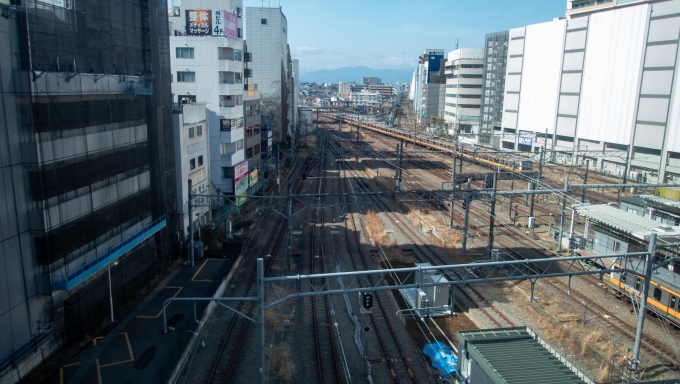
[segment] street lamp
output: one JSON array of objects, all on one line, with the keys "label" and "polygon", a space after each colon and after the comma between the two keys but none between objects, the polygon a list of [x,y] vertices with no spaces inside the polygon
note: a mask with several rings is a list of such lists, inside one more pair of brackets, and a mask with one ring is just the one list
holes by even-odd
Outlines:
[{"label": "street lamp", "polygon": [[113,324],[114,320],[114,312],[112,294],[112,286],[111,273],[110,271],[112,266],[117,266],[119,262],[114,262],[111,264],[109,264],[108,273],[109,288],[110,308],[110,313],[111,321]]}]

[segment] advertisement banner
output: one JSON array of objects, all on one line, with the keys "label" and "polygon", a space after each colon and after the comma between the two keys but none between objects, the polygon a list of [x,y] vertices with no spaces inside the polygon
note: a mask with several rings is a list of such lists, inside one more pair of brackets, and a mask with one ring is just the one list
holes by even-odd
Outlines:
[{"label": "advertisement banner", "polygon": [[243,179],[248,173],[248,162],[249,161],[245,160],[244,161],[234,166],[234,180],[237,181]]},{"label": "advertisement banner", "polygon": [[249,179],[250,183],[249,183],[251,187],[259,181],[259,170],[254,170],[254,171],[250,173]]},{"label": "advertisement banner", "polygon": [[518,139],[518,144],[523,145],[531,146],[532,144],[533,139],[530,137],[525,137],[519,136]]},{"label": "advertisement banner", "polygon": [[238,18],[236,13],[234,13],[223,11],[224,15],[225,24],[224,29],[224,35],[234,38],[238,38]]},{"label": "advertisement banner", "polygon": [[186,24],[186,34],[196,36],[205,36],[212,35],[212,23],[213,19],[211,10],[185,10]]}]

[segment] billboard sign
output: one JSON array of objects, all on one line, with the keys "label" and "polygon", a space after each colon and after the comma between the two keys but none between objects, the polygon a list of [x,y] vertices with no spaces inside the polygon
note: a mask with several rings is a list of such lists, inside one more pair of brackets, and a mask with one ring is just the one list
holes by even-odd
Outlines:
[{"label": "billboard sign", "polygon": [[255,171],[251,172],[249,177],[250,181],[250,186],[252,186],[258,182],[259,180],[259,170],[253,170]]},{"label": "billboard sign", "polygon": [[234,166],[234,191],[236,196],[242,195],[246,193],[249,185],[248,180],[248,164],[247,160],[246,160]]},{"label": "billboard sign", "polygon": [[527,137],[519,136],[518,139],[518,144],[523,145],[532,146],[533,139],[531,137]]},{"label": "billboard sign", "polygon": [[196,36],[225,36],[238,38],[238,19],[236,13],[220,10],[185,10],[186,22],[186,34]]},{"label": "billboard sign", "polygon": [[185,10],[186,24],[186,34],[194,36],[207,36],[212,35],[212,23],[213,19],[211,10]]},{"label": "billboard sign", "polygon": [[237,14],[232,12],[222,11],[224,16],[225,23],[224,30],[224,35],[230,37],[234,38],[238,38],[238,19]]}]

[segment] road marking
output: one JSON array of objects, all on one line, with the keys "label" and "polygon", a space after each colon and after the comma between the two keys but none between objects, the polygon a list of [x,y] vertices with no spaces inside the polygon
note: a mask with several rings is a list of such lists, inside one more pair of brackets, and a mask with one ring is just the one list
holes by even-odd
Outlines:
[{"label": "road marking", "polygon": [[60,376],[59,383],[62,384],[64,383],[64,368],[65,368],[81,364],[81,362],[74,362],[76,363],[67,364],[63,365],[60,369]]},{"label": "road marking", "polygon": [[208,262],[209,261],[214,259],[206,259],[204,262],[192,278],[191,281],[202,282],[210,282],[213,280],[211,279],[207,279],[195,280],[198,275]]},{"label": "road marking", "polygon": [[[162,314],[162,310],[161,310],[155,316],[143,315],[139,315],[135,317],[140,318],[154,319],[159,318]],[[171,297],[173,298],[177,297],[183,288],[183,287],[170,286],[166,286],[165,289],[177,289],[177,292]],[[165,306],[165,308],[170,305],[169,301]]]},{"label": "road marking", "polygon": [[114,360],[114,362],[107,364],[101,365],[98,367],[102,368],[120,364],[131,362],[135,360],[134,357],[131,346],[129,338],[127,332],[122,332],[119,334],[124,335],[126,342],[129,354],[129,359],[122,361],[118,359]]}]

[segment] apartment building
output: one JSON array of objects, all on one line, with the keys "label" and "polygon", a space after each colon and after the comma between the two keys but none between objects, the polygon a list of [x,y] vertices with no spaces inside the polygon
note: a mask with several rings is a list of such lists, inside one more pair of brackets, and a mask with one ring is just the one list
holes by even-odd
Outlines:
[{"label": "apartment building", "polygon": [[[189,233],[190,218],[188,214],[188,180],[192,181],[192,190],[199,194],[208,194],[210,190],[209,176],[210,172],[209,168],[208,117],[205,103],[187,103],[177,104],[173,107],[173,117],[175,152],[177,200],[177,209],[184,235]],[[210,207],[206,201],[197,201],[198,206],[192,207],[193,221],[198,225],[206,224],[210,218]]]},{"label": "apartment building", "polygon": [[[20,2],[0,2],[0,129],[1,134],[0,167],[3,203],[0,208],[0,287],[0,382],[18,382],[65,342],[73,346],[99,329],[109,315],[108,284],[112,287],[115,311],[122,310],[117,297],[125,280],[136,279],[143,287],[149,268],[155,268],[155,261],[170,258],[175,230],[179,229],[175,207],[174,153],[170,91],[170,64],[168,60],[168,29],[165,4],[143,1],[116,3],[116,9],[94,0],[76,6],[66,1],[44,2],[29,0]],[[111,280],[107,279],[106,269],[111,270]]]},{"label": "apartment building", "polygon": [[380,78],[376,77],[362,77],[362,84],[367,85],[381,85],[382,83]]},{"label": "apartment building", "polygon": [[500,144],[503,148],[535,152],[541,147],[573,153],[556,155],[554,161],[568,163],[583,163],[588,159],[592,168],[635,180],[664,181],[680,179],[680,110],[673,101],[679,96],[680,83],[676,69],[678,65],[678,37],[680,33],[680,0],[662,1],[641,1],[589,2],[587,6],[577,7],[581,2],[569,1],[568,19],[558,19],[545,23],[509,30],[509,39],[502,124],[504,137]]},{"label": "apartment building", "polygon": [[[210,174],[205,174],[211,193],[234,193],[234,167],[241,166],[245,160],[244,91],[244,52],[242,6],[242,0],[219,1],[215,0],[187,0],[182,2],[174,17],[170,17],[170,34],[171,68],[173,76],[172,91],[174,103],[195,102],[204,102],[208,115],[207,128],[209,151],[209,166]],[[197,185],[202,181],[194,180]]]},{"label": "apartment building", "polygon": [[483,82],[484,50],[475,48],[461,48],[448,53],[445,69],[446,82],[445,105],[444,117],[446,122],[461,133],[479,133],[480,109]]}]

